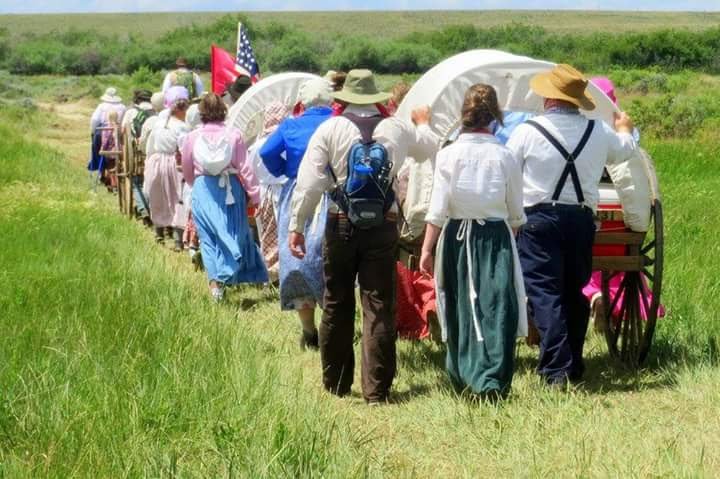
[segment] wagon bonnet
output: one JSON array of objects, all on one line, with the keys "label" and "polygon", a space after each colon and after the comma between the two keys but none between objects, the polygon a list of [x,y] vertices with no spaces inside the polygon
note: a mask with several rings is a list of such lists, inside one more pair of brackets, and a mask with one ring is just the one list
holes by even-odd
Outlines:
[{"label": "wagon bonnet", "polygon": [[290,72],[273,75],[265,78],[254,85],[244,93],[230,109],[228,115],[227,126],[239,129],[246,145],[251,146],[263,130],[265,106],[275,101],[279,101],[291,109],[297,103],[301,86],[310,80],[317,80],[322,78],[314,74],[295,72]]}]

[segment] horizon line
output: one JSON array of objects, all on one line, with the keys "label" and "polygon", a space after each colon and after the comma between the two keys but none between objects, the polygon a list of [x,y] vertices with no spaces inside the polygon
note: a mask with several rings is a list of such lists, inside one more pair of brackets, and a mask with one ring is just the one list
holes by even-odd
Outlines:
[{"label": "horizon line", "polygon": [[480,8],[476,9],[460,8],[455,9],[449,8],[435,9],[431,8],[417,9],[383,9],[371,8],[365,9],[361,8],[343,9],[310,10],[288,9],[262,10],[249,9],[241,10],[189,10],[185,9],[148,11],[142,10],[96,11],[56,11],[40,12],[36,11],[16,12],[4,12],[0,11],[0,15],[104,15],[127,14],[164,14],[183,13],[196,14],[223,13],[227,14],[260,13],[266,14],[271,13],[301,13],[314,14],[351,13],[355,12],[372,13],[441,12],[533,12],[560,13],[569,12],[576,13],[580,12],[593,13],[624,13],[631,12],[653,14],[662,14],[685,13],[691,14],[720,13],[720,7],[716,10],[705,9],[699,10],[658,9],[654,10],[633,8],[619,9],[558,8],[554,9],[510,8]]}]

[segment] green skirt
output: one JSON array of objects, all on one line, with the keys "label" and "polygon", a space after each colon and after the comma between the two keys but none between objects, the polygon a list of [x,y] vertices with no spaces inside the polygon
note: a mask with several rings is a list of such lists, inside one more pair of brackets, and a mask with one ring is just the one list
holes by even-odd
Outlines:
[{"label": "green skirt", "polygon": [[481,394],[492,392],[507,394],[510,390],[514,366],[514,351],[519,319],[519,302],[515,284],[515,258],[512,236],[505,221],[450,220],[445,229],[442,244],[442,269],[447,352],[446,365],[449,375],[458,388]]}]

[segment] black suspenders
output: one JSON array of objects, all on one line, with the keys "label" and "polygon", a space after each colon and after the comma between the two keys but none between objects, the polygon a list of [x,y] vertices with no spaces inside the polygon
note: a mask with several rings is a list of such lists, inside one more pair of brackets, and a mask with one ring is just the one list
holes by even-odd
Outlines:
[{"label": "black suspenders", "polygon": [[552,197],[553,202],[557,201],[565,185],[568,176],[570,176],[574,187],[578,202],[582,205],[585,201],[576,167],[574,163],[575,159],[580,155],[590,137],[594,127],[595,121],[589,119],[587,127],[580,141],[572,154],[568,152],[562,144],[555,138],[542,126],[538,123],[529,119],[526,123],[532,126],[540,132],[546,140],[552,144],[560,153],[566,161],[566,165],[559,179]]}]

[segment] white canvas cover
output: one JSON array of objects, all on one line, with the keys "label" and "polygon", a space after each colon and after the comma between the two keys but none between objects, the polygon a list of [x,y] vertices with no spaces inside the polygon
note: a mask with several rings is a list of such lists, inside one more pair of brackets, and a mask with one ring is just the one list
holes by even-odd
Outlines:
[{"label": "white canvas cover", "polygon": [[262,131],[264,110],[267,105],[274,101],[284,102],[290,109],[297,103],[299,89],[308,80],[322,78],[313,74],[297,72],[286,72],[266,77],[248,89],[229,110],[227,124],[240,130],[246,146],[250,146],[254,142],[258,135]]},{"label": "white canvas cover", "polygon": [[[490,84],[496,89],[500,106],[503,111],[543,113],[542,99],[528,88],[530,80],[535,74],[549,70],[554,67],[554,63],[494,50],[473,50],[453,56],[433,67],[414,84],[399,107],[396,115],[409,120],[413,108],[422,105],[429,105],[432,110],[431,128],[440,136],[440,147],[459,126],[461,108],[465,93],[469,87],[477,83]],[[657,184],[651,159],[646,155],[633,155],[625,166],[620,165],[609,170],[624,209],[632,211],[629,217],[638,219],[627,226],[639,231],[647,231],[651,201],[654,197],[652,185]],[[426,211],[430,194],[423,190],[428,181],[413,181],[418,175],[425,176],[430,170],[429,164],[422,165],[423,159],[412,159],[409,166],[411,177],[408,186],[408,199],[403,209],[412,218],[410,231],[416,232],[421,225],[411,226]],[[596,102],[596,110],[582,112],[589,118],[602,120],[612,124],[614,112],[619,110],[608,97],[594,85],[590,84],[587,90]],[[410,199],[421,201],[413,203]]]}]

